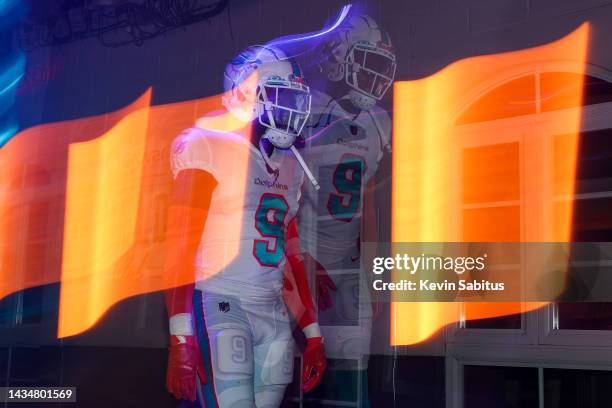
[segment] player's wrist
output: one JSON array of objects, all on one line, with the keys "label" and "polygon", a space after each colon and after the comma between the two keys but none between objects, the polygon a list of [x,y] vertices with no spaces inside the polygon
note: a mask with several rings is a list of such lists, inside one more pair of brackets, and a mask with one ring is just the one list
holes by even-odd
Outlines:
[{"label": "player's wrist", "polygon": [[313,322],[303,327],[303,329],[302,330],[305,336],[308,340],[318,338],[322,338],[321,330],[320,329],[318,322]]},{"label": "player's wrist", "polygon": [[179,313],[170,317],[169,322],[169,332],[171,336],[194,336],[193,323],[193,319],[191,313]]}]

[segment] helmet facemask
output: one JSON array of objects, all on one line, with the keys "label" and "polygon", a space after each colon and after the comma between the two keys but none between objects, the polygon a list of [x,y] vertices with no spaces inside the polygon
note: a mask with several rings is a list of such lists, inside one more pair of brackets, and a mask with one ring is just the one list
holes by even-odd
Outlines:
[{"label": "helmet facemask", "polygon": [[358,42],[351,47],[347,54],[346,59],[345,80],[348,86],[366,96],[380,101],[392,84],[395,76],[396,65],[395,56],[393,53],[382,48],[373,46],[367,43]]},{"label": "helmet facemask", "polygon": [[303,129],[310,113],[311,99],[309,88],[300,82],[283,80],[279,78],[273,78],[266,81],[257,91],[257,116],[261,125],[274,131],[274,136],[269,138],[270,142],[276,147],[283,149],[289,148]]}]

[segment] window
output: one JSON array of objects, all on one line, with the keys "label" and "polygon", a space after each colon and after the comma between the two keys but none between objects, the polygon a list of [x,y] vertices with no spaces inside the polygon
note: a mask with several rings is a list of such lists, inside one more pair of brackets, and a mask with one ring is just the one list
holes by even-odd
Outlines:
[{"label": "window", "polygon": [[[528,238],[545,236],[566,237],[569,230],[573,242],[612,243],[612,222],[609,215],[612,205],[612,83],[595,77],[567,72],[552,71],[536,73],[511,80],[482,96],[455,121],[461,142],[457,170],[462,172],[464,188],[456,193],[460,199],[458,236],[463,240],[477,241],[482,238],[491,242],[500,240],[532,242]],[[553,408],[612,407],[609,390],[612,385],[612,371],[599,371],[612,365],[612,302],[572,302],[573,296],[590,296],[595,300],[610,267],[610,256],[601,245],[588,246],[585,250],[572,250],[570,272],[563,301],[552,303],[532,313],[515,314],[491,319],[469,320],[469,303],[462,310],[464,322],[448,330],[446,366],[450,383],[449,406],[480,407],[540,407]],[[567,130],[574,118],[579,118],[581,132],[577,148],[578,158],[575,170],[567,158],[574,156],[574,128]],[[503,189],[494,184],[503,179]],[[527,191],[539,192],[530,196]]]},{"label": "window", "polygon": [[489,366],[465,365],[464,370],[464,407],[475,408],[503,407],[508,408],[539,408],[538,385],[538,372],[537,368]]},{"label": "window", "polygon": [[[482,146],[464,149],[463,154],[463,189],[462,193],[463,215],[462,240],[470,242],[515,242],[521,240],[520,187],[520,170],[519,143],[497,143]],[[465,329],[521,329],[522,323],[520,314],[495,318],[474,320],[469,318],[471,306],[469,302],[465,306]],[[505,265],[515,267],[518,271],[521,265]]]},{"label": "window", "polygon": [[536,113],[536,79],[535,75],[529,75],[508,82],[496,88],[480,98],[467,109],[459,118],[455,123],[459,125],[496,120],[513,117],[532,114]]},{"label": "window", "polygon": [[[612,222],[609,215],[612,202],[612,129],[602,129],[581,133],[579,144],[579,159],[577,164],[575,193],[569,197],[555,183],[555,196],[558,206],[566,205],[568,199],[573,199],[574,207],[572,225],[572,240],[576,242],[612,242]],[[612,330],[612,303],[601,302],[583,303],[562,302],[557,305],[558,315],[557,329],[562,330]],[[567,299],[597,295],[591,293],[599,275],[606,272],[603,266],[594,266],[592,262],[600,262],[604,255],[594,246],[593,250],[580,254],[569,277],[566,293]],[[594,86],[601,91],[598,95],[605,94],[603,85]],[[562,156],[563,152],[556,150],[555,155]],[[608,94],[612,98],[612,88]],[[591,80],[592,85],[596,82]]]},{"label": "window", "polygon": [[550,112],[558,110],[612,102],[612,83],[595,77],[571,72],[544,72],[537,75],[524,76],[505,83],[488,92],[482,96],[460,115],[454,124],[459,125],[471,124],[534,114],[541,112]]},{"label": "window", "polygon": [[605,302],[572,303],[570,302],[560,302],[558,305],[558,313],[559,317],[558,328],[561,330],[612,330],[612,303]]},{"label": "window", "polygon": [[[526,219],[520,219],[524,206],[520,192],[524,184],[520,174],[522,137],[533,139],[537,135],[516,135],[516,143],[495,143],[496,132],[489,125],[476,144],[472,141],[463,151],[462,165],[463,179],[462,239],[466,241],[520,241]],[[562,183],[567,176],[566,156],[571,153],[565,150],[572,144],[565,139],[568,135],[541,135],[552,138],[553,161],[558,168],[553,169],[553,195],[552,214],[567,214],[567,205],[573,205],[572,220],[572,240],[580,242],[612,242],[612,222],[608,216],[612,201],[612,122],[610,128],[591,130],[580,135],[575,191],[568,190],[568,183]],[[559,110],[612,102],[612,83],[592,76],[569,72],[552,71],[519,77],[494,88],[476,101],[455,121],[457,125],[471,124]],[[604,310],[612,309],[612,304],[606,303],[576,306],[575,312],[571,311],[572,303],[566,302],[558,308],[557,327],[578,330],[605,330],[609,323]],[[589,291],[592,275],[602,271],[597,268],[576,266],[574,270],[574,280],[569,280],[568,292]],[[520,315],[466,322],[464,328],[519,328]],[[523,170],[528,178],[531,171],[528,162]],[[527,127],[516,126],[517,132]],[[593,316],[586,311],[598,312]],[[564,228],[554,224],[552,228]]]},{"label": "window", "polygon": [[[609,102],[612,102],[612,83],[603,80],[592,76],[582,76],[582,74],[567,72],[545,72],[540,74],[540,84],[541,110],[544,112],[576,107],[580,106],[575,102],[579,102],[582,98],[581,105],[585,106]],[[582,87],[576,86],[576,84],[582,84]]]},{"label": "window", "polygon": [[609,392],[612,387],[612,372],[608,371],[584,370],[562,369],[544,369],[544,406],[548,408],[579,408],[583,407],[596,408],[612,407],[612,393]]}]

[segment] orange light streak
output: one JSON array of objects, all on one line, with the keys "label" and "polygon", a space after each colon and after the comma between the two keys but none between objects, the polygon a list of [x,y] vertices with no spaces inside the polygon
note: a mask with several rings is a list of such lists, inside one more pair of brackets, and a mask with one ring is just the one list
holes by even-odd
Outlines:
[{"label": "orange light streak", "polygon": [[[578,109],[565,111],[558,123],[564,135],[552,142],[542,135],[546,133],[543,123],[529,119],[514,129],[515,134],[523,135],[518,143],[492,144],[498,130],[492,126],[489,134],[475,136],[470,147],[484,146],[483,149],[466,149],[464,135],[454,123],[470,92],[504,72],[528,74],[534,74],[550,63],[572,61],[584,73],[587,54],[589,27],[586,23],[568,36],[548,44],[525,50],[470,58],[456,62],[431,76],[420,80],[396,82],[394,89],[392,242],[570,242],[573,204],[569,201],[562,205],[553,205],[551,196],[545,194],[553,186],[571,196],[574,190],[580,123]],[[503,303],[445,303],[435,302],[391,302],[391,344],[408,345],[424,342],[445,326],[459,321],[461,315],[467,320],[504,316],[536,309],[546,304],[541,302]],[[569,87],[577,91],[566,93],[563,97],[567,106],[578,107],[582,99],[582,74],[570,78]],[[506,96],[503,91],[488,99],[477,114],[486,118]],[[472,197],[474,202],[496,201],[504,204],[487,208],[465,207]],[[537,262],[530,275],[524,285],[533,285],[538,281]],[[550,170],[541,164],[551,162]],[[517,101],[516,109],[523,109]],[[522,92],[514,89],[508,92]]]},{"label": "orange light streak", "polygon": [[[178,282],[164,274],[166,212],[172,181],[169,158],[171,141],[184,129],[196,125],[217,132],[232,132],[244,135],[251,130],[246,123],[223,110],[220,95],[183,102],[150,107],[151,91],[147,92],[130,105],[116,112],[80,119],[42,125],[20,132],[0,152],[0,277],[0,298],[30,287],[61,282],[58,330],[58,337],[75,335],[92,327],[110,307],[128,297],[159,290],[186,282]],[[226,163],[247,173],[248,149],[236,149],[237,155]],[[228,219],[227,227],[240,234],[240,218]],[[237,253],[237,248],[227,248],[228,259]],[[237,188],[244,188],[245,182],[236,181]]]},{"label": "orange light streak", "polygon": [[[119,123],[100,137],[87,142],[71,145],[69,153],[61,295],[58,337],[75,335],[92,327],[111,306],[128,297],[191,283],[197,278],[183,273],[167,277],[162,264],[167,245],[171,243],[159,223],[165,219],[171,183],[168,147],[173,139],[181,130],[194,125],[216,132],[217,137],[248,138],[249,125],[232,114],[220,110],[219,96],[177,104],[148,107],[149,93],[136,103]],[[242,213],[228,214],[223,230],[212,236],[226,236],[228,240],[215,264],[220,270],[238,255]],[[235,196],[244,197],[249,159],[249,142],[235,143],[234,157],[219,162],[221,166],[230,166],[244,178],[234,180]],[[155,161],[146,161],[147,150],[162,151]],[[236,207],[241,209],[241,202],[235,202]],[[166,197],[165,201],[159,202],[159,197]]]}]

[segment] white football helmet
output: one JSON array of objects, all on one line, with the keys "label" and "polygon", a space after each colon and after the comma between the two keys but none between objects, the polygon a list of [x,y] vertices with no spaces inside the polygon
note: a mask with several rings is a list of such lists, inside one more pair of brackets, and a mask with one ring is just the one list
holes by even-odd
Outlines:
[{"label": "white football helmet", "polygon": [[318,184],[294,145],[296,139],[304,127],[310,113],[311,101],[310,89],[305,83],[301,69],[295,60],[289,58],[276,46],[250,46],[236,56],[226,67],[224,74],[224,94],[221,101],[228,111],[246,123],[257,118],[261,125],[267,128],[259,143],[262,156],[272,170],[278,170],[264,149],[263,140],[267,140],[277,149],[291,149],[307,175],[317,188]]},{"label": "white football helmet", "polygon": [[354,105],[360,109],[365,110],[369,109],[375,105],[376,101],[380,100],[391,86],[395,76],[396,66],[396,57],[389,37],[386,32],[382,30],[372,18],[366,15],[359,15],[352,17],[338,28],[333,36],[324,46],[321,68],[328,80],[336,82],[344,79],[345,83],[350,87],[349,98]]}]

